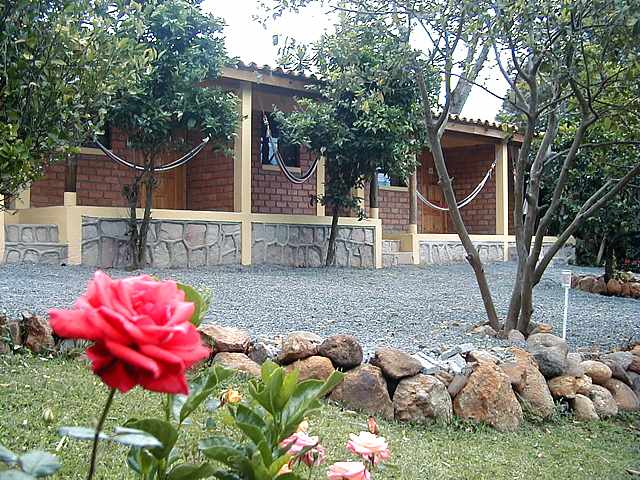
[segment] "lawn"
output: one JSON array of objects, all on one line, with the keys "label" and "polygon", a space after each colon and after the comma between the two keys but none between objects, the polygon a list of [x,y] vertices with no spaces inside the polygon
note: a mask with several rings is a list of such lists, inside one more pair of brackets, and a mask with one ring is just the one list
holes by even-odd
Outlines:
[{"label": "lawn", "polygon": [[[385,470],[375,472],[374,479],[581,479],[629,479],[628,469],[640,470],[640,416],[627,415],[610,422],[577,423],[570,417],[559,415],[553,422],[544,424],[528,422],[515,434],[500,434],[486,427],[457,422],[450,426],[421,426],[379,421],[381,431],[390,443],[392,457]],[[86,363],[80,360],[63,358],[46,359],[23,355],[0,357],[0,443],[17,452],[38,448],[56,452],[62,458],[63,468],[55,478],[79,479],[84,477],[90,444],[85,442],[62,441],[55,431],[61,425],[87,425],[94,421],[106,397],[107,390],[90,372]],[[348,434],[365,429],[366,417],[328,404],[319,413],[310,419],[311,433],[320,435],[327,452],[329,462],[350,459],[344,448]],[[107,422],[107,429],[120,424],[128,417],[158,414],[160,396],[136,389],[125,395],[118,395]],[[132,478],[124,462],[126,451],[124,447],[103,444],[101,452],[97,479],[119,479]],[[196,441],[208,435],[205,412],[199,412],[181,440],[180,449],[187,458],[197,456]],[[46,408],[54,412],[54,420],[48,424],[42,416]],[[237,377],[231,382],[242,391],[247,380]],[[322,467],[315,474],[317,478],[326,478]],[[218,422],[212,430],[224,428]]]}]

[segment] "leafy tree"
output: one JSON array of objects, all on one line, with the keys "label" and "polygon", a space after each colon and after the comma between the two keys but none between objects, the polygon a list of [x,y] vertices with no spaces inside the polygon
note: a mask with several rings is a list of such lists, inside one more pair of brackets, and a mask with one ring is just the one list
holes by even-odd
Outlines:
[{"label": "leafy tree", "polygon": [[[109,116],[114,125],[128,132],[128,146],[141,152],[144,171],[124,190],[130,206],[130,240],[133,269],[144,265],[147,235],[151,214],[153,191],[156,185],[156,169],[163,154],[179,152],[188,145],[187,131],[197,129],[206,137],[225,146],[232,138],[238,118],[235,94],[210,86],[203,87],[203,83],[217,78],[222,67],[228,60],[224,44],[222,20],[201,11],[201,0],[157,0],[146,2],[141,12],[143,27],[136,40],[157,53],[150,70],[135,87],[119,94],[110,108]],[[144,217],[140,223],[135,214],[143,184],[145,192]]]},{"label": "leafy tree", "polygon": [[2,70],[0,74],[0,195],[10,198],[41,176],[45,165],[67,157],[101,125],[106,107],[118,89],[126,89],[146,65],[149,54],[131,38],[131,32],[137,28],[136,6],[115,1],[99,0],[62,0],[40,1],[9,0],[0,4],[0,48],[2,52]]},{"label": "leafy tree", "polygon": [[286,135],[295,143],[303,144],[326,159],[326,173],[325,193],[317,200],[329,207],[333,218],[326,260],[326,266],[335,262],[335,243],[339,216],[342,211],[354,209],[362,216],[360,199],[353,196],[354,189],[361,188],[375,176],[378,170],[404,178],[415,171],[415,154],[423,147],[421,130],[415,126],[419,125],[420,113],[415,83],[406,75],[406,67],[411,51],[403,46],[395,37],[382,35],[381,25],[375,20],[339,24],[334,35],[326,35],[315,45],[313,53],[313,71],[324,81],[313,89],[318,96],[299,100],[300,110],[287,115],[279,114]]}]

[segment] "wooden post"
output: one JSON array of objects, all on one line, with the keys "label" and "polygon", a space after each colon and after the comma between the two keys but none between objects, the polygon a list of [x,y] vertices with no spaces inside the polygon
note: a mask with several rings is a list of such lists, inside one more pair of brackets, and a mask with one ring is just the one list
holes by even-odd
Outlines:
[{"label": "wooden post", "polygon": [[[325,163],[325,158],[321,157],[319,160],[316,172],[316,195],[320,197],[324,196],[325,190],[325,180],[326,176]],[[316,216],[325,216],[325,206],[318,202],[317,201],[316,208]]]},{"label": "wooden post", "polygon": [[409,179],[409,224],[408,228],[410,233],[418,234],[417,221],[417,173],[414,172]]},{"label": "wooden post", "polygon": [[252,83],[242,83],[240,90],[241,108],[241,123],[234,147],[235,152],[234,159],[234,210],[243,214],[241,230],[241,265],[251,265],[252,236],[251,213],[252,208],[251,201],[251,166],[253,137],[252,136],[252,98],[253,94]]},{"label": "wooden post", "polygon": [[502,236],[503,248],[503,260],[508,262],[508,227],[509,223],[508,206],[509,202],[508,197],[509,162],[508,161],[508,142],[504,142],[495,145],[496,171],[495,177],[496,187],[496,235]]},{"label": "wooden post", "polygon": [[374,175],[370,183],[369,197],[370,211],[369,217],[373,219],[379,219],[379,190],[378,177],[376,172]]}]

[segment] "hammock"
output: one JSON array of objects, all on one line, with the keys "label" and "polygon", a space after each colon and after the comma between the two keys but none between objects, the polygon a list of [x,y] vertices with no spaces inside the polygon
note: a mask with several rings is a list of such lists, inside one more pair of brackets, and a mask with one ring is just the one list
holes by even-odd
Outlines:
[{"label": "hammock", "polygon": [[[495,160],[481,181],[470,194],[457,204],[458,208],[462,208],[472,202],[482,190],[491,176],[496,164]],[[416,191],[416,195],[421,202],[428,207],[438,211],[442,211],[445,212],[449,211],[449,208],[440,206],[435,204],[431,202],[427,199],[418,191]]]},{"label": "hammock", "polygon": [[[198,145],[182,157],[170,163],[155,168],[154,171],[159,172],[165,172],[181,166],[187,163],[197,155],[206,145],[209,141],[208,136]],[[140,171],[145,171],[145,167],[128,161],[116,155],[112,151],[108,149],[96,139],[93,140],[100,150],[104,152],[106,156],[115,162],[126,167]]]},{"label": "hammock", "polygon": [[268,118],[265,112],[263,110],[263,120],[266,130],[266,135],[280,169],[285,176],[291,183],[298,184],[302,184],[309,180],[314,174],[318,165],[320,157],[316,157],[316,158],[306,173],[300,176],[294,175],[288,168],[282,158],[276,143],[272,136]]}]

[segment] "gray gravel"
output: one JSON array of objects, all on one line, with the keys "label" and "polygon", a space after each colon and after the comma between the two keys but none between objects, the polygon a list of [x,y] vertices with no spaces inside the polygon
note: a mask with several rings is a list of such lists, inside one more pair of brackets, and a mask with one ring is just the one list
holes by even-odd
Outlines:
[{"label": "gray gravel", "polygon": [[[246,328],[256,335],[270,336],[296,330],[309,330],[324,336],[337,333],[351,333],[358,337],[368,352],[382,343],[412,351],[419,349],[439,349],[470,341],[479,346],[493,345],[498,341],[469,334],[471,327],[485,320],[482,303],[471,269],[466,264],[430,267],[408,267],[378,270],[322,269],[292,269],[269,267],[166,270],[149,272],[164,278],[171,278],[197,286],[208,286],[215,296],[208,316],[211,321]],[[14,317],[26,309],[42,315],[51,307],[68,307],[84,289],[93,270],[85,267],[61,267],[26,265],[2,265],[0,269],[0,307]],[[632,339],[640,339],[640,301],[595,295],[571,290],[568,337],[572,348],[610,348]],[[551,267],[535,292],[535,320],[552,324],[557,332],[561,331],[564,294],[558,280],[561,267]],[[485,267],[499,313],[505,315],[515,269],[514,263],[497,263]],[[574,268],[575,271],[598,273],[597,269]],[[111,271],[112,276],[125,276],[125,272]]]}]

